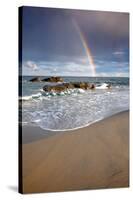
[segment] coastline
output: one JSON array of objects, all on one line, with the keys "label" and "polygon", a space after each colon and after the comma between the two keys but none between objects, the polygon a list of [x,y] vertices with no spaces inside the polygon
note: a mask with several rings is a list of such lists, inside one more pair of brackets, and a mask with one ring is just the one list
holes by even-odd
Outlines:
[{"label": "coastline", "polygon": [[128,187],[129,185],[129,136],[129,111],[124,111],[85,127],[70,131],[54,132],[56,131],[47,131],[37,127],[23,127],[22,132],[23,150],[22,154],[23,168],[23,192],[26,193],[45,192],[62,191],[85,189],[103,188],[120,187]]}]

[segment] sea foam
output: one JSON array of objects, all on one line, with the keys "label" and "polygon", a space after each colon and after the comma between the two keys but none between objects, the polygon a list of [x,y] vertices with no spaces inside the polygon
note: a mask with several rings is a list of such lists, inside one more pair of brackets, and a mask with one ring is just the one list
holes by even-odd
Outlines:
[{"label": "sea foam", "polygon": [[[22,119],[23,125],[36,125],[44,129],[49,130],[57,131],[70,130],[74,130],[83,127],[87,126],[97,121],[122,111],[129,109],[129,78],[115,78],[109,77],[105,78],[101,77],[67,77],[63,79],[66,82],[83,82],[94,83],[97,89],[91,90],[84,90],[80,88],[67,89],[61,93],[53,91],[47,92],[42,89],[46,84],[53,85],[56,83],[42,83],[44,82],[37,83],[33,83],[24,81],[22,87],[23,98],[19,98],[22,103]],[[108,84],[111,84],[111,89],[108,89]]]}]

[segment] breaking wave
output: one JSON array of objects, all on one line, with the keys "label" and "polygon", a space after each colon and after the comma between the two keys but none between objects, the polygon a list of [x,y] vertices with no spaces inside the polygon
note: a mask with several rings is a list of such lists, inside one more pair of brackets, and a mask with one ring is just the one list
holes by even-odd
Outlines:
[{"label": "breaking wave", "polygon": [[[19,100],[26,101],[32,100],[41,99],[44,97],[60,96],[69,95],[73,94],[73,95],[85,93],[86,91],[86,90],[79,88],[75,88],[73,89],[66,89],[65,91],[57,92],[53,91],[47,92],[42,89],[41,88],[39,93],[38,93],[27,96],[20,97]],[[105,90],[108,89],[108,85],[110,84],[104,83],[100,85],[98,85],[97,84],[96,89],[101,89]]]}]

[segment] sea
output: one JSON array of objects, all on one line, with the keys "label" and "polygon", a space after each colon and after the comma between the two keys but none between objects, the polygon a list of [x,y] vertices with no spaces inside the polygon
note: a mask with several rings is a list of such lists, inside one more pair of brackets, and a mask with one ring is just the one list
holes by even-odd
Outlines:
[{"label": "sea", "polygon": [[[83,82],[94,83],[96,87],[94,90],[72,89],[60,93],[50,92],[44,92],[42,88],[45,85],[61,84],[60,83],[38,82],[30,82],[29,80],[34,77],[30,76],[23,76],[21,81],[19,85],[20,87],[20,94],[19,99],[22,104],[19,111],[20,115],[20,122],[23,126],[27,125],[34,126],[38,126],[46,130],[57,131],[61,131],[72,130],[87,126],[101,120],[120,112],[124,111],[129,110],[129,78],[125,77],[62,77],[65,82]],[[107,90],[107,84],[111,84],[111,88]],[[42,79],[48,77],[41,77]]]}]

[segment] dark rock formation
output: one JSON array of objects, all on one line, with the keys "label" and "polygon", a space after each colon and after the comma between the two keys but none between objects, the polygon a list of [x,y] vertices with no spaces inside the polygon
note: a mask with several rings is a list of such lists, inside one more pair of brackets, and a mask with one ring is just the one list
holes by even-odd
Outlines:
[{"label": "dark rock formation", "polygon": [[85,82],[75,82],[77,83],[73,83],[74,87],[75,88],[79,88],[84,89],[87,90],[85,89],[90,89],[90,84]]},{"label": "dark rock formation", "polygon": [[59,84],[61,85],[49,86],[48,85],[43,87],[43,90],[47,92],[52,92],[50,91],[57,92],[61,92],[66,90],[67,88],[68,90],[67,86],[63,85],[65,84]]},{"label": "dark rock formation", "polygon": [[60,92],[64,91],[68,89],[74,89],[74,88],[87,90],[88,89],[94,89],[95,87],[95,85],[94,84],[90,84],[85,82],[73,82],[69,83],[64,83],[57,85],[52,86],[48,85],[45,85],[43,88],[44,91],[49,92],[53,91],[54,92]]},{"label": "dark rock formation", "polygon": [[111,84],[109,83],[107,86],[108,90],[109,89],[111,88]]},{"label": "dark rock formation", "polygon": [[29,80],[31,82],[41,82],[41,81],[40,77],[35,77]]},{"label": "dark rock formation", "polygon": [[95,89],[95,85],[93,84],[91,84],[89,89]]},{"label": "dark rock formation", "polygon": [[68,89],[74,89],[74,85],[70,83],[64,83],[60,84],[51,86],[49,85],[45,85],[43,88],[44,91],[51,92],[49,91],[59,92],[64,91]]},{"label": "dark rock formation", "polygon": [[71,89],[75,88],[73,84],[74,83],[69,82],[71,83],[63,83],[62,85],[67,89]]},{"label": "dark rock formation", "polygon": [[60,77],[48,77],[50,78],[46,78],[41,81],[48,82],[63,82],[63,79]]}]

